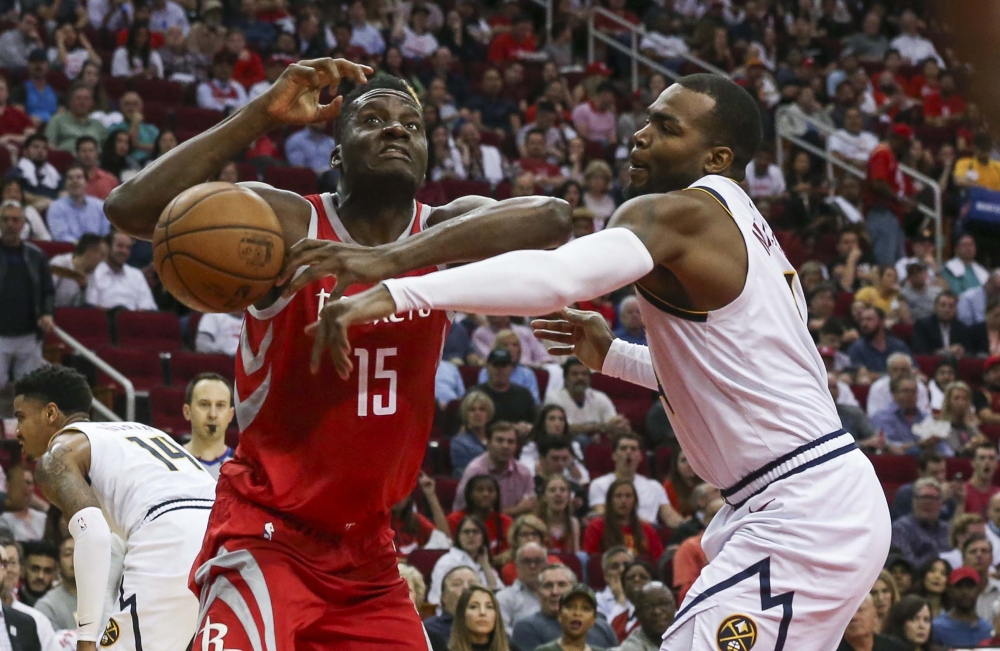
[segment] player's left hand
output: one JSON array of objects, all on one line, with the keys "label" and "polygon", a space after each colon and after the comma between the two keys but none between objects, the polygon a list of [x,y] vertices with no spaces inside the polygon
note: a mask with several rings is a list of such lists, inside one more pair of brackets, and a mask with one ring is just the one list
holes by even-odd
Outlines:
[{"label": "player's left hand", "polygon": [[372,322],[390,316],[396,312],[396,306],[389,292],[382,284],[351,297],[328,301],[319,315],[318,321],[306,327],[306,334],[315,337],[310,362],[310,369],[313,374],[318,373],[324,349],[328,349],[338,375],[345,380],[349,377],[353,369],[351,358],[351,348],[347,333],[348,328],[355,323]]},{"label": "player's left hand", "polygon": [[[283,297],[289,297],[314,281],[327,276],[336,276],[336,283],[327,300],[337,301],[352,284],[372,284],[390,277],[385,250],[380,247],[367,247],[351,244],[314,239],[302,239],[289,249],[284,267],[276,281],[277,286],[288,284],[283,291]],[[295,277],[297,270],[302,267],[307,267],[302,273]]]},{"label": "player's left hand", "polygon": [[76,647],[77,651],[97,651],[97,646],[96,642],[90,641],[77,641],[77,645]]}]

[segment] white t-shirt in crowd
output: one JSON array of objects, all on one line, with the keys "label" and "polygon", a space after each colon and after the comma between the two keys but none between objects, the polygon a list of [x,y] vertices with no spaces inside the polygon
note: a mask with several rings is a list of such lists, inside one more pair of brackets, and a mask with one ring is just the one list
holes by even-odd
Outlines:
[{"label": "white t-shirt in crowd", "polygon": [[745,174],[747,183],[749,187],[748,195],[753,199],[774,197],[780,195],[785,192],[787,188],[785,180],[780,168],[774,164],[769,165],[766,173],[762,175],[757,175],[754,163],[752,160],[747,166]]},{"label": "white t-shirt in crowd", "polygon": [[833,153],[839,153],[854,162],[862,165],[866,164],[872,151],[879,143],[878,137],[871,132],[863,131],[857,134],[853,134],[844,129],[839,129],[831,135],[828,141],[828,152]]},{"label": "white t-shirt in crowd", "polygon": [[105,309],[120,307],[134,311],[140,310],[155,311],[157,307],[149,286],[143,273],[137,268],[125,264],[119,271],[114,271],[107,262],[101,262],[89,280],[86,297],[87,303]]},{"label": "white t-shirt in crowd", "polygon": [[239,346],[243,322],[242,315],[237,316],[226,313],[210,313],[202,316],[198,324],[195,346],[196,351],[204,353],[219,353],[231,356],[235,356]]},{"label": "white t-shirt in crowd", "polygon": [[[659,508],[669,501],[663,485],[658,482],[641,475],[636,474],[632,482],[638,497],[638,514],[640,518],[650,523],[657,523]],[[616,479],[615,473],[609,473],[591,481],[589,492],[589,502],[591,507],[605,505],[608,488]]]}]

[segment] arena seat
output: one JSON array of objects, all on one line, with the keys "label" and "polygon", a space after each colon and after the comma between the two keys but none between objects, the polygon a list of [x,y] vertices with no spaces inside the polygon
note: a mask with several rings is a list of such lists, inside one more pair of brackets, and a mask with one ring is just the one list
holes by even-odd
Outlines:
[{"label": "arena seat", "polygon": [[978,387],[982,382],[982,378],[985,359],[973,357],[967,357],[959,359],[958,370],[958,375],[960,379],[974,387]]},{"label": "arena seat", "polygon": [[[450,438],[444,437],[438,440],[432,440],[428,442],[426,453],[426,457],[430,459],[430,470],[428,474],[450,477],[452,470],[450,455]],[[451,502],[444,509],[450,512]]]},{"label": "arena seat", "polygon": [[[109,99],[117,102],[121,97],[129,88],[129,79],[124,77],[116,77],[105,74],[101,77],[101,82]],[[104,58],[106,63],[110,61],[110,58]]]},{"label": "arena seat", "polygon": [[184,387],[193,378],[203,372],[217,372],[231,382],[235,379],[235,360],[227,355],[180,351],[172,353],[170,363],[171,386]]},{"label": "arena seat", "polygon": [[853,303],[854,297],[854,292],[840,292],[837,296],[836,302],[834,310],[834,314],[841,317],[849,316],[851,304]]},{"label": "arena seat", "polygon": [[612,449],[609,444],[601,443],[593,443],[584,448],[584,464],[593,479],[614,471],[614,462],[612,459]]},{"label": "arena seat", "polygon": [[445,193],[448,202],[466,196],[482,196],[487,197],[491,196],[491,188],[488,182],[456,179],[443,179],[439,182]]},{"label": "arena seat", "polygon": [[865,411],[867,404],[867,399],[870,388],[870,385],[855,384],[850,387],[858,402],[861,409]]},{"label": "arena seat", "polygon": [[531,368],[535,375],[538,386],[540,399],[541,398],[544,402],[549,381],[549,372],[542,368]]},{"label": "arena seat", "polygon": [[[143,99],[156,98],[156,101],[171,105],[182,104],[184,97],[184,85],[177,82],[153,78],[134,77],[131,81],[132,89],[136,91]],[[147,104],[144,108],[144,113],[146,112]]]},{"label": "arena seat", "polygon": [[478,376],[482,367],[467,365],[459,366],[459,370],[467,391],[479,384]]},{"label": "arena seat", "polygon": [[240,182],[255,182],[260,180],[257,170],[252,164],[245,162],[237,162],[236,164],[238,176]]},{"label": "arena seat", "polygon": [[54,148],[50,148],[48,152],[47,161],[53,165],[61,175],[66,175],[65,174],[69,167],[75,163],[75,159],[74,155],[68,152]]},{"label": "arena seat", "polygon": [[603,575],[602,558],[602,554],[594,554],[589,557],[586,568],[587,584],[593,589],[598,592],[602,590],[607,586]]},{"label": "arena seat", "polygon": [[440,475],[434,477],[435,481],[435,492],[442,506],[446,513],[451,512],[454,502],[458,486],[459,480],[450,476]]},{"label": "arena seat", "polygon": [[[161,131],[172,128],[173,112],[170,106],[159,101],[146,101],[143,106],[143,111],[144,121],[148,122],[158,127]],[[144,95],[144,97],[153,97],[153,95]]]},{"label": "arena seat", "polygon": [[508,199],[512,197],[512,186],[510,182],[505,180],[499,183],[494,189],[494,198],[499,201]]},{"label": "arena seat", "polygon": [[[163,376],[161,360],[159,354],[154,351],[138,349],[126,349],[111,347],[100,347],[95,352],[98,356],[128,378],[133,384],[136,391],[148,391],[155,386],[163,385]],[[124,389],[116,382],[101,371],[99,375],[98,384],[104,386],[113,386],[115,393],[124,393]]]},{"label": "arena seat", "polygon": [[935,370],[942,358],[932,355],[915,355],[914,357],[920,370],[928,379],[932,378]]},{"label": "arena seat", "polygon": [[[75,247],[73,243],[67,242],[44,241],[38,240],[32,240],[31,243],[37,247],[50,259],[58,255],[68,253],[72,253]],[[0,156],[0,160],[2,160],[3,156]]]},{"label": "arena seat", "polygon": [[891,331],[894,336],[900,339],[905,343],[909,345],[912,336],[913,328],[912,324],[897,323],[899,324],[894,325]]},{"label": "arena seat", "polygon": [[668,473],[669,473],[674,450],[671,446],[663,445],[655,449],[655,478],[661,480],[665,480]]},{"label": "arena seat", "polygon": [[565,565],[574,572],[580,582],[585,581],[584,567],[579,557],[574,554],[566,552],[562,552],[556,555],[561,563]]},{"label": "arena seat", "polygon": [[420,571],[423,576],[426,585],[430,586],[431,575],[434,567],[437,562],[448,550],[433,550],[417,549],[410,553],[407,559],[407,563]]},{"label": "arena seat", "polygon": [[289,166],[291,167],[268,166],[264,172],[264,182],[279,188],[294,192],[301,195],[317,194],[318,189],[316,175],[310,168]]},{"label": "arena seat", "polygon": [[442,206],[449,202],[444,190],[439,182],[431,181],[426,183],[416,192],[415,200],[419,202],[432,207]]},{"label": "arena seat", "polygon": [[962,480],[968,480],[972,475],[972,467],[970,459],[962,457],[951,457],[946,459],[946,475],[948,480],[954,479],[956,475],[961,474]]},{"label": "arena seat", "polygon": [[[111,345],[110,331],[107,313],[102,310],[94,308],[56,308],[54,316],[55,323],[87,348],[91,349]],[[48,343],[64,347],[61,341],[53,334],[48,334]]]},{"label": "arena seat", "polygon": [[183,409],[185,394],[185,389],[181,387],[166,387],[160,386],[150,388],[150,397],[152,424],[153,426],[166,432],[176,439],[179,439],[181,435],[189,431],[189,423],[183,416]]},{"label": "arena seat", "polygon": [[1000,425],[980,424],[980,429],[983,435],[990,439],[995,444],[1000,443]]},{"label": "arena seat", "polygon": [[182,347],[182,342],[179,318],[172,312],[121,311],[116,317],[117,344],[122,347],[133,348],[139,348],[164,352],[170,352],[178,350]]},{"label": "arena seat", "polygon": [[885,454],[869,456],[870,460],[880,481],[902,484],[914,481],[919,477],[919,469],[915,458],[908,455],[898,455]]},{"label": "arena seat", "polygon": [[641,434],[645,434],[645,418],[655,398],[654,392],[647,388],[630,383],[623,380],[595,373],[591,377],[592,388],[604,392],[610,397],[619,413],[627,418],[635,431]]}]

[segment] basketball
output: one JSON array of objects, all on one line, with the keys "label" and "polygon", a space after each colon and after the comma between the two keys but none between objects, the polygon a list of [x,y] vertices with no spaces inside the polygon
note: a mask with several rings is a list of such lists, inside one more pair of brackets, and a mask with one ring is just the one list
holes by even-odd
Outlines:
[{"label": "basketball", "polygon": [[154,265],[165,288],[184,305],[201,312],[218,313],[240,311],[251,305],[270,291],[283,265],[284,241],[279,221],[270,206],[254,192],[229,183],[211,182],[195,186],[179,194],[161,214],[153,235]]}]

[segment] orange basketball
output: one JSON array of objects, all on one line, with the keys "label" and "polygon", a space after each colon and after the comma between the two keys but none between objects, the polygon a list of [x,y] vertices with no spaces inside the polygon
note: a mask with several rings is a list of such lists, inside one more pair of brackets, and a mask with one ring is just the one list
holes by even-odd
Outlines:
[{"label": "orange basketball", "polygon": [[166,289],[186,306],[202,312],[232,312],[244,309],[269,293],[284,263],[284,242],[281,226],[271,207],[254,192],[229,183],[211,182],[193,187],[178,195],[166,208],[160,217],[153,235],[154,265]]}]

